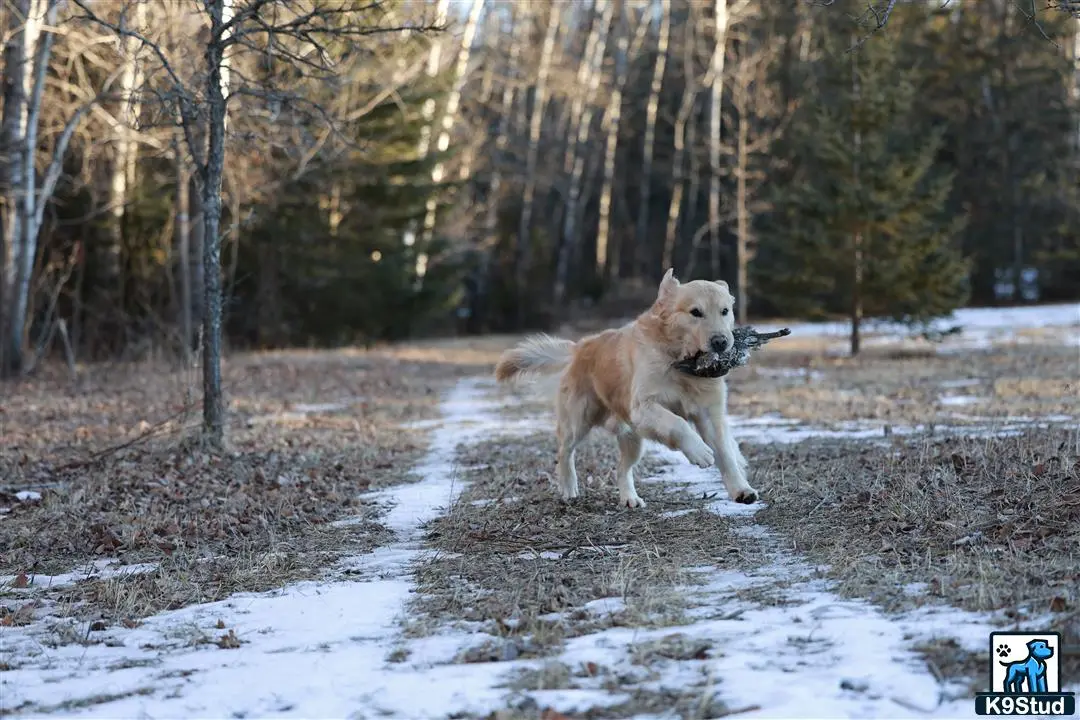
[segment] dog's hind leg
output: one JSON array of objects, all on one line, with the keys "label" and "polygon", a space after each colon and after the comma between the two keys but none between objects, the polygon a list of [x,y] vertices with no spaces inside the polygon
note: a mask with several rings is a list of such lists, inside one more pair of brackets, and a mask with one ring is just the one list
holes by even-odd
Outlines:
[{"label": "dog's hind leg", "polygon": [[559,491],[563,500],[570,500],[579,497],[580,493],[575,465],[575,450],[591,429],[587,414],[588,409],[582,402],[569,399],[564,396],[560,398],[556,410],[558,449],[556,475]]},{"label": "dog's hind leg", "polygon": [[643,441],[639,436],[629,431],[617,433],[617,438],[620,454],[616,477],[619,495],[619,504],[628,508],[643,507],[647,504],[636,492],[633,473],[634,467],[641,457],[643,449]]}]

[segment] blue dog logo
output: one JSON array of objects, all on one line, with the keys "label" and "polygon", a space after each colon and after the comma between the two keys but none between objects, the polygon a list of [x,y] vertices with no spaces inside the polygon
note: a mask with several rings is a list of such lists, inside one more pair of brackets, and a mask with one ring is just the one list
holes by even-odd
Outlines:
[{"label": "blue dog logo", "polygon": [[[1033,639],[1027,643],[1028,653],[1026,659],[1010,662],[999,661],[1001,665],[1007,668],[1004,683],[1003,692],[1012,694],[1033,693],[1047,693],[1047,667],[1046,660],[1052,657],[1054,653],[1047,640],[1039,639]],[[1025,682],[1027,686],[1026,692],[1024,688]]]}]

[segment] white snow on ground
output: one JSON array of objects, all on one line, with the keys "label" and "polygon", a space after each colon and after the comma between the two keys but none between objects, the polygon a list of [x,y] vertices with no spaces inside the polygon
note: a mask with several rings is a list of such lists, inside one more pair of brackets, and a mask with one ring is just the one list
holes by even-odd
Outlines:
[{"label": "white snow on ground", "polygon": [[[980,308],[964,308],[956,310],[951,317],[939,320],[933,325],[940,330],[956,325],[962,326],[964,332],[980,330],[993,331],[1002,335],[1012,330],[1080,326],[1080,304],[1067,304]],[[789,325],[793,336],[846,336],[851,330],[848,322],[817,322],[813,323],[798,323]],[[890,322],[865,318],[867,329],[898,330],[899,326]]]},{"label": "white snow on ground", "polygon": [[[951,317],[935,321],[931,326],[939,331],[959,324],[962,329],[961,334],[946,337],[935,346],[939,352],[947,353],[988,347],[996,343],[1020,343],[1031,341],[1023,336],[1023,331],[1061,329],[1060,343],[1067,345],[1080,345],[1080,303],[991,308],[965,308],[955,311]],[[867,319],[864,328],[864,346],[888,345],[910,340],[910,332],[904,327],[888,321]],[[837,339],[838,343],[850,333],[850,325],[846,322],[823,322],[819,323],[796,323],[789,326],[793,337],[820,337]]]},{"label": "white snow on ground", "polygon": [[[77,571],[56,575],[31,574],[26,576],[26,587],[17,589],[12,587],[18,577],[11,575],[0,575],[0,588],[14,592],[25,589],[28,593],[35,589],[58,589],[91,579],[104,579],[151,572],[158,568],[157,563],[121,564],[116,559],[101,559],[91,563]],[[0,642],[0,657],[4,651],[3,643]],[[4,638],[3,630],[0,628],[0,640]]]}]

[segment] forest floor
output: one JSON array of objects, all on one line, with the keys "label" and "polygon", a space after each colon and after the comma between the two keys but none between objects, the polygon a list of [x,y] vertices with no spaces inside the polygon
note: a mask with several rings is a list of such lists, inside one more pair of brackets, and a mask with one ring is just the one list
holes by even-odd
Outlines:
[{"label": "forest floor", "polygon": [[229,357],[224,369],[230,409],[229,451],[209,454],[193,439],[198,415],[198,373],[152,364],[83,367],[74,380],[55,367],[5,389],[0,404],[0,716],[429,717],[974,717],[973,692],[988,690],[989,631],[1023,628],[1062,632],[1063,682],[1080,684],[1080,306],[961,311],[962,333],[934,344],[883,327],[870,334],[861,358],[843,357],[842,326],[800,324],[729,377],[734,425],[764,502],[748,507],[728,501],[716,470],[702,471],[667,449],[650,445],[638,475],[646,509],[616,508],[613,441],[597,432],[578,454],[586,494],[571,506],[556,499],[550,480],[554,462],[549,382],[505,391],[488,380],[496,356],[514,337],[453,340],[361,351],[259,353]]}]

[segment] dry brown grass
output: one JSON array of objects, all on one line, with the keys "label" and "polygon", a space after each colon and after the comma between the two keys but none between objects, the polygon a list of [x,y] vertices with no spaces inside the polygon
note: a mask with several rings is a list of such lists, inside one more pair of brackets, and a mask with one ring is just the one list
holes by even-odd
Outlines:
[{"label": "dry brown grass", "polygon": [[[926,356],[871,351],[856,359],[801,353],[787,347],[787,337],[755,355],[749,366],[732,372],[729,383],[732,412],[753,417],[772,412],[818,424],[835,421],[870,419],[899,423],[926,422],[963,425],[971,421],[962,415],[987,417],[1075,415],[1080,387],[1080,361],[1075,348],[1052,346],[1026,346]],[[980,401],[969,405],[947,405],[940,400],[943,395],[977,396]],[[973,382],[969,385],[948,387],[956,382]]]},{"label": "dry brown grass", "polygon": [[796,447],[758,448],[751,461],[757,466],[757,481],[771,503],[757,518],[791,537],[799,550],[829,565],[843,592],[901,609],[934,598],[971,610],[1002,610],[1018,621],[1048,613],[1071,645],[1080,640],[1080,435],[1074,429],[1032,430],[1017,436],[980,439],[960,437],[898,440],[891,446],[865,444],[808,442]]},{"label": "dry brown grass", "polygon": [[[546,476],[552,469],[555,447],[550,432],[530,437],[489,442],[463,451],[460,479],[466,488],[449,513],[430,524],[428,540],[440,552],[416,570],[421,593],[415,604],[427,621],[439,624],[457,620],[477,622],[515,644],[508,657],[505,644],[473,650],[462,661],[484,661],[546,655],[568,637],[614,625],[655,628],[684,621],[683,611],[692,603],[692,591],[684,590],[698,581],[692,569],[703,566],[750,567],[759,561],[753,548],[741,547],[730,534],[727,520],[703,509],[704,502],[685,494],[677,487],[648,486],[645,490],[648,508],[632,511],[617,508],[612,476],[616,453],[612,439],[597,435],[580,449],[578,471],[586,485],[584,496],[570,505],[559,500]],[[621,597],[625,608],[599,617],[583,607],[592,600]],[[674,517],[665,516],[666,510],[690,510]],[[427,625],[410,628],[415,633],[427,632]],[[656,471],[643,462],[643,473]]]},{"label": "dry brown grass", "polygon": [[[388,537],[357,497],[367,489],[403,481],[425,449],[426,432],[402,424],[437,417],[439,395],[457,378],[479,370],[458,357],[435,353],[425,361],[402,359],[392,348],[369,352],[286,352],[238,356],[225,363],[225,384],[230,408],[229,451],[209,454],[191,439],[198,420],[194,374],[153,364],[98,366],[85,369],[76,385],[49,371],[5,387],[0,431],[0,506],[11,508],[0,520],[0,575],[56,574],[81,567],[98,557],[118,558],[122,563],[160,562],[159,570],[151,574],[81,583],[76,590],[47,596],[80,615],[104,613],[106,617],[138,617],[159,610],[222,597],[233,591],[269,589],[287,580],[318,576],[343,552],[362,552]],[[19,502],[13,492],[28,489],[42,493],[39,501]],[[359,516],[367,520],[347,528],[333,528],[332,521]]]}]

